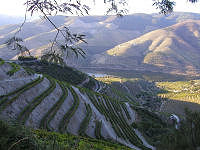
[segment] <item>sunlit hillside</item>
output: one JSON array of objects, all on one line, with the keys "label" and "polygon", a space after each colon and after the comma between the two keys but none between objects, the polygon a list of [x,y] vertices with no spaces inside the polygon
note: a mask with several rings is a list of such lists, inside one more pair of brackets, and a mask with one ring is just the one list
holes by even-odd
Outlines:
[{"label": "sunlit hillside", "polygon": [[[186,61],[182,56],[178,56],[179,52],[170,53],[170,55],[174,55],[174,58],[164,57],[162,51],[161,54],[159,49],[166,47],[170,48],[170,45],[177,41],[180,43],[180,38],[175,36],[176,34],[166,30],[162,30],[153,32],[154,36],[153,37],[149,32],[169,26],[190,19],[198,20],[200,18],[199,14],[189,13],[174,13],[174,14],[165,16],[154,14],[138,14],[128,15],[121,18],[114,16],[91,16],[75,17],[55,16],[49,18],[60,28],[66,26],[70,28],[72,32],[77,33],[85,34],[88,44],[81,44],[81,47],[87,52],[87,58],[78,60],[78,61],[72,57],[66,62],[70,65],[77,67],[82,67],[105,64],[116,65],[116,67],[126,66],[130,65],[131,68],[142,69],[151,69],[158,70],[160,66],[167,66],[158,60],[162,58],[171,61],[170,65],[178,63],[173,59],[179,57],[178,61],[184,61],[183,66],[189,68],[188,70],[195,70],[197,62],[192,56],[190,59]],[[34,21],[25,23],[22,31],[16,35],[24,39],[26,47],[31,50],[32,55],[41,56],[45,50],[49,48],[56,32],[51,24],[44,20],[39,19]],[[13,25],[5,25],[0,27],[0,57],[7,59],[16,58],[19,52],[9,50],[4,43],[9,38],[13,36],[21,24],[17,24]],[[118,56],[125,52],[128,47],[133,48],[132,40],[139,37],[139,39],[135,41],[134,49],[140,51],[136,52],[130,52],[130,57],[125,57],[128,55],[122,54],[125,56],[118,58]],[[150,53],[148,48],[153,51],[156,49],[157,53]],[[107,54],[106,51],[113,48],[116,47]],[[169,70],[174,70],[173,66],[169,66]],[[140,37],[146,33],[149,33],[149,34],[144,37]],[[193,32],[198,36],[198,30]],[[189,36],[190,32],[183,34]],[[150,38],[145,42],[144,38]],[[180,72],[188,72],[184,69]],[[137,66],[144,63],[144,66]],[[177,48],[183,48],[178,45]],[[110,55],[113,55],[117,58],[114,58]],[[167,37],[169,33],[171,37]],[[59,41],[62,37],[58,37]],[[185,42],[185,38],[181,40]],[[191,58],[194,62],[190,62]],[[155,54],[158,58],[155,59]],[[195,40],[197,43],[197,36]]]},{"label": "sunlit hillside", "polygon": [[91,63],[94,65],[105,65],[109,67],[108,65],[113,66],[120,68],[148,70],[161,71],[175,73],[191,74],[195,74],[200,72],[200,45],[199,41],[200,31],[199,29],[200,25],[200,21],[189,20],[169,27],[153,31],[146,34],[140,37],[116,46],[112,49],[109,50],[105,53],[99,54],[101,55],[96,55]]}]

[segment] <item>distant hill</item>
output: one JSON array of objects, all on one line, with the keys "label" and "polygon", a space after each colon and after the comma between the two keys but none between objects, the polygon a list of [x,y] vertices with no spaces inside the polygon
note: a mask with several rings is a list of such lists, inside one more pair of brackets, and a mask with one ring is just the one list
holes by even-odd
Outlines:
[{"label": "distant hill", "polygon": [[194,74],[200,72],[200,45],[199,41],[200,33],[200,20],[189,20],[184,22],[183,22],[161,29],[156,30],[148,33],[140,37],[118,45],[111,49],[101,54],[96,55],[91,62],[92,65],[104,65],[114,67],[132,69],[148,70],[161,71],[175,73]]},{"label": "distant hill", "polygon": [[[75,57],[70,57],[67,62],[68,64],[76,67],[89,66],[104,65],[103,61],[108,61],[105,63],[111,65],[114,63],[118,67],[132,64],[128,69],[138,66],[139,61],[141,64],[144,61],[145,69],[151,70],[152,68],[156,70],[162,71],[158,65],[154,65],[153,60],[149,59],[150,55],[143,61],[143,56],[137,57],[137,62],[136,59],[128,58],[124,59],[120,58],[120,61],[112,58],[112,62],[109,62],[111,55],[108,55],[109,59],[106,59],[107,55],[103,56],[107,50],[111,49],[114,47],[119,47],[116,45],[121,45],[126,42],[137,38],[149,32],[159,29],[164,28],[189,19],[196,20],[200,20],[200,15],[193,13],[187,13],[177,12],[179,13],[174,13],[167,16],[164,16],[156,14],[138,14],[128,15],[121,18],[114,16],[92,16],[74,17],[58,16],[50,17],[55,24],[59,27],[62,28],[64,25],[69,27],[73,32],[78,33],[82,33],[86,35],[86,39],[88,43],[80,45],[85,49],[87,54],[87,58],[83,60],[76,60]],[[50,41],[54,39],[55,31],[51,24],[50,24],[45,20],[38,20],[26,23],[23,27],[23,29],[18,36],[23,37],[26,43],[26,45],[31,51],[33,55],[39,56],[43,53],[45,49],[49,48]],[[9,37],[13,36],[16,31],[16,28],[20,25],[7,25],[3,26],[0,26],[0,57],[6,59],[10,59],[14,58],[18,53],[7,48],[4,43]],[[167,36],[168,32],[163,30],[162,29],[163,38]],[[161,32],[160,34],[157,30],[156,34],[160,36]],[[143,69],[144,65],[139,68],[134,69]],[[141,46],[137,46],[142,52]],[[197,64],[196,58],[193,64]],[[143,37],[151,39],[150,37],[145,36]],[[193,69],[199,68],[195,66]],[[118,61],[116,64],[114,60]],[[192,40],[198,40],[196,38]],[[180,72],[186,72],[185,70]],[[146,40],[147,44],[149,44]]]}]

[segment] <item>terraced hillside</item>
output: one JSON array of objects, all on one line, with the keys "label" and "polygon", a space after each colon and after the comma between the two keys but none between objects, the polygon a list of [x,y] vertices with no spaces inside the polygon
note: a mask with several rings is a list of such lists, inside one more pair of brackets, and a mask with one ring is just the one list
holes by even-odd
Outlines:
[{"label": "terraced hillside", "polygon": [[110,88],[106,90],[105,91],[106,94],[112,96],[112,97],[118,95],[119,98],[119,95],[125,99],[147,108],[147,109],[151,109],[153,111],[159,111],[162,101],[166,98],[162,98],[156,94],[163,92],[161,91],[163,90],[156,86],[155,82],[142,79],[134,78],[126,78],[115,76],[110,76],[108,77],[103,77],[95,78],[100,81],[101,81],[110,85]]},{"label": "terraced hillside", "polygon": [[[101,90],[104,84],[95,82],[94,90],[74,85],[63,80],[56,79],[46,74],[40,74],[34,73],[28,69],[23,69],[22,66],[12,63],[10,64],[1,60],[0,64],[0,117],[5,120],[15,120],[30,127],[44,129],[48,131],[55,131],[57,132],[83,136],[105,140],[114,141],[120,143],[133,149],[156,149],[146,141],[139,130],[136,130],[132,125],[136,120],[136,113],[135,108],[137,108],[134,103],[127,100],[117,99],[104,94],[99,93]],[[78,83],[78,84],[85,83],[87,77]],[[87,84],[91,80],[88,80]]]},{"label": "terraced hillside", "polygon": [[[126,78],[119,76],[114,76],[110,75],[110,76],[96,78],[96,79],[109,85],[104,92],[104,93],[113,97],[119,96],[124,97],[123,100],[128,100],[146,108],[146,109],[154,111],[168,115],[172,114],[176,114],[180,116],[185,116],[185,107],[194,111],[200,111],[200,80],[190,80],[186,78],[182,81],[152,81],[142,79],[142,77],[138,78],[132,77],[134,78]],[[182,78],[179,79],[182,80]]]}]

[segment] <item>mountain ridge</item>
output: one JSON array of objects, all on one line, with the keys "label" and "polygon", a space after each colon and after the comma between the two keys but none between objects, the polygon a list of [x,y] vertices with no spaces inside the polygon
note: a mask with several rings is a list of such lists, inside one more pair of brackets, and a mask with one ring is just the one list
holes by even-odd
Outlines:
[{"label": "mountain ridge", "polygon": [[[135,69],[131,66],[134,66],[132,63],[135,63],[136,68],[141,67],[145,65],[152,65],[162,69],[164,66],[165,72],[179,73],[192,74],[199,73],[200,66],[199,65],[200,55],[199,46],[199,31],[198,27],[200,26],[200,21],[189,20],[184,22],[173,25],[169,27],[152,31],[141,36],[140,37],[116,46],[112,49],[106,51],[106,52],[96,56],[90,64],[102,64],[106,63],[112,65],[121,65],[130,69]],[[181,72],[173,72],[173,67],[175,71],[176,69]],[[166,69],[171,66],[171,71]],[[129,65],[129,61],[132,57],[132,61]],[[120,61],[127,64],[120,63]],[[153,66],[151,69],[154,70]]]},{"label": "mountain ridge", "polygon": [[[181,49],[180,43],[186,44],[188,48],[195,49],[192,47],[198,46],[197,38],[195,38],[189,33],[193,30],[187,30],[181,29],[188,32],[183,34],[188,36],[192,40],[188,42],[190,45],[184,42],[188,39],[184,39],[184,36],[181,36],[182,39],[175,37],[174,33],[166,30],[175,30],[168,27],[177,23],[190,19],[200,19],[200,15],[192,13],[182,13],[174,13],[170,15],[164,16],[159,15],[155,14],[140,14],[128,15],[121,18],[117,18],[116,16],[92,16],[74,17],[58,16],[50,17],[55,23],[59,27],[61,28],[65,25],[69,27],[73,32],[77,33],[86,34],[86,40],[89,44],[79,44],[86,51],[87,57],[86,59],[82,59],[76,60],[75,56],[71,56],[67,61],[67,64],[76,67],[80,67],[97,66],[102,63],[97,62],[105,61],[112,66],[118,66],[113,63],[109,62],[114,59],[107,55],[105,51],[112,49],[118,45],[122,45],[122,43],[127,43],[136,38],[138,38],[147,33],[147,35],[153,31],[157,29],[166,28],[165,32],[160,30],[160,34],[158,34],[161,39],[156,38],[157,42],[155,40],[150,49],[160,46],[161,47],[165,47],[170,49],[170,46],[176,47],[175,43],[179,43],[178,50],[179,46]],[[18,36],[20,36],[25,40],[25,45],[31,52],[35,56],[41,56],[44,52],[47,49],[51,46],[51,42],[55,35],[55,29],[45,20],[35,20],[35,21],[26,23],[21,31]],[[129,58],[118,60],[122,64],[118,63],[119,67],[122,66],[126,68],[130,65],[137,70],[144,70],[146,67],[148,70],[163,71],[167,72],[169,71],[158,66],[163,66],[163,64],[158,64],[154,65],[153,60],[155,53],[150,54],[143,60],[143,55],[148,52],[144,50],[146,44],[148,45],[150,41],[147,42],[142,45],[138,46],[138,54],[133,56],[129,55]],[[9,50],[4,43],[8,38],[14,35],[15,29],[18,25],[10,25],[1,27],[0,28],[0,57],[7,59],[16,59],[19,53],[19,52]],[[192,69],[197,70],[199,66],[192,66],[198,64],[197,58],[193,59],[188,57],[185,66],[183,67],[188,67]],[[159,43],[162,39],[161,34],[166,37],[169,32],[173,38],[165,38],[165,44],[163,41],[161,46]],[[182,73],[187,74],[191,71],[181,70],[178,72],[171,71],[169,72],[176,73]],[[175,56],[182,60],[186,58],[184,58],[176,53]],[[181,35],[182,31],[176,30],[177,34]],[[161,53],[157,53],[160,58],[164,57]],[[199,31],[194,31],[197,36]],[[172,64],[167,67],[173,68]],[[171,57],[166,59],[176,59]],[[59,36],[58,39],[62,39]],[[173,43],[175,45],[169,45]],[[190,53],[187,53],[189,57]],[[139,66],[139,64],[143,64]],[[176,67],[174,70],[178,68]]]}]

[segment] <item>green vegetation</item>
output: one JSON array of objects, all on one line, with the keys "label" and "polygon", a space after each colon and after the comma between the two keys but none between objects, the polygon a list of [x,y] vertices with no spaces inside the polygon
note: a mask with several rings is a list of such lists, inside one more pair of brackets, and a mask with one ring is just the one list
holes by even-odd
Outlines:
[{"label": "green vegetation", "polygon": [[[141,140],[138,138],[131,126],[129,126],[127,122],[124,118],[123,111],[119,101],[111,98],[105,95],[103,95],[96,93],[90,92],[87,90],[83,91],[82,89],[82,92],[86,92],[89,97],[91,101],[98,110],[99,112],[105,116],[106,120],[109,120],[112,126],[112,127],[117,135],[116,139],[117,138],[119,137],[129,141],[134,145],[145,150],[145,149],[149,149],[145,147],[144,147]],[[99,138],[101,137],[99,133],[101,131],[97,127],[95,132]]]},{"label": "green vegetation", "polygon": [[21,111],[17,119],[20,122],[25,123],[25,122],[28,118],[32,111],[42,102],[44,98],[48,96],[56,87],[56,83],[55,80],[50,77],[46,76],[47,78],[50,82],[50,86],[42,93],[33,99],[30,104],[23,109],[23,111]]},{"label": "green vegetation", "polygon": [[26,72],[28,75],[32,75],[35,74],[35,70],[34,72],[31,68],[27,67],[23,67],[23,68]]},{"label": "green vegetation", "polygon": [[70,91],[73,97],[74,102],[72,106],[64,116],[62,120],[59,125],[59,130],[61,133],[65,133],[67,132],[66,129],[67,131],[67,126],[72,116],[73,116],[77,109],[79,105],[79,98],[78,96],[71,86],[66,84],[68,87],[68,88]]},{"label": "green vegetation", "polygon": [[15,74],[16,72],[20,70],[20,66],[14,63],[9,63],[12,68],[11,70],[7,72],[7,75],[11,76]]},{"label": "green vegetation", "polygon": [[101,134],[102,122],[100,121],[96,121],[95,126],[95,137],[98,139],[104,139]]},{"label": "green vegetation", "polygon": [[162,100],[165,99],[157,95],[158,93],[164,91],[158,87],[157,86],[154,81],[149,81],[141,79],[135,78],[129,78],[111,77],[101,77],[103,78],[98,78],[96,79],[109,84],[109,88],[106,89],[104,93],[109,96],[122,102],[125,102],[134,103],[134,105],[142,105],[142,106],[155,111],[156,110],[160,107],[161,103]]},{"label": "green vegetation", "polygon": [[68,83],[77,85],[84,81],[86,79],[87,75],[73,68],[66,66],[61,66],[57,64],[51,64],[46,62],[40,61],[36,61],[38,62],[25,62],[21,65],[28,67],[32,69],[36,72],[42,74],[46,74],[58,80],[68,82]]},{"label": "green vegetation", "polygon": [[[164,149],[164,143],[167,143],[170,138],[165,139],[165,135],[170,136],[178,132],[173,130],[173,126],[170,126],[165,122],[160,119],[162,114],[155,114],[154,111],[161,105],[161,100],[166,99],[166,96],[159,95],[161,94],[167,95],[169,92],[181,90],[181,92],[189,91],[193,94],[196,94],[199,98],[199,88],[200,84],[199,80],[170,82],[152,82],[140,79],[130,78],[108,77],[110,78],[97,78],[103,82],[98,82],[93,79],[83,85],[83,87],[76,87],[84,94],[88,96],[92,103],[101,114],[106,117],[105,118],[107,122],[108,120],[117,136],[111,139],[105,139],[101,134],[102,124],[102,120],[95,120],[95,133],[96,139],[84,138],[88,137],[86,131],[90,122],[92,114],[91,104],[85,104],[86,110],[85,118],[82,121],[79,127],[78,134],[82,137],[74,136],[67,134],[59,134],[62,133],[68,133],[67,128],[71,119],[79,107],[80,102],[78,93],[74,89],[70,83],[66,82],[70,80],[72,83],[74,79],[62,79],[58,72],[49,69],[49,64],[45,64],[37,62],[35,66],[31,66],[33,70],[42,70],[42,68],[47,72],[53,76],[46,75],[42,78],[39,78],[5,95],[0,96],[1,99],[0,104],[0,111],[4,110],[21,95],[27,90],[41,82],[46,77],[50,83],[48,88],[44,90],[41,94],[34,97],[32,101],[21,111],[17,118],[20,123],[25,123],[30,115],[36,107],[42,103],[42,101],[52,93],[56,87],[56,83],[58,83],[62,90],[62,94],[55,103],[48,111],[40,121],[40,128],[45,129],[45,130],[30,131],[31,136],[27,138],[23,135],[13,140],[6,140],[2,142],[12,141],[9,146],[21,139],[18,149],[29,149],[30,145],[36,149],[78,149],[82,150],[95,149],[104,149],[109,150],[120,149],[128,149],[115,144],[114,141],[121,138],[130,143],[143,150],[149,150],[149,148],[145,147],[140,139],[135,132],[134,129],[138,129],[149,143],[157,148]],[[65,101],[68,95],[68,91],[70,91],[72,95],[71,100],[69,100],[74,102],[64,115],[59,124],[58,128],[60,133],[48,132],[55,130],[50,127],[50,123]],[[131,120],[131,116],[127,108],[126,103],[128,103],[137,114],[136,121],[130,125],[127,120]],[[101,86],[101,93],[98,93],[91,90],[96,84],[95,82]],[[72,73],[71,78],[79,74],[74,69],[68,72]],[[56,68],[67,68],[53,64],[52,64]],[[195,143],[195,146],[199,144],[197,140],[191,144]],[[82,78],[79,82],[83,82],[86,78]],[[43,67],[47,65],[46,71]],[[35,71],[30,70],[30,74]],[[52,78],[54,75],[57,79]],[[29,67],[25,68],[29,71]],[[199,137],[197,136],[192,138],[199,138]],[[22,141],[24,137],[26,141]],[[25,148],[21,148],[22,144]],[[72,72],[75,71],[76,75]],[[162,117],[167,118],[166,116],[162,116]],[[64,74],[64,70],[61,74]],[[104,82],[109,84],[102,83]]]},{"label": "green vegetation", "polygon": [[164,134],[166,135],[162,138],[162,141],[159,147],[158,146],[158,150],[195,150],[199,149],[200,145],[200,113],[198,112],[192,112],[191,110],[187,110],[186,108],[185,112],[186,116],[184,120],[181,121],[180,125],[178,130],[173,130],[172,132],[168,132]]},{"label": "green vegetation", "polygon": [[60,86],[62,90],[62,94],[58,101],[53,105],[53,106],[46,114],[42,119],[40,123],[40,128],[47,129],[48,131],[52,130],[49,126],[50,121],[51,121],[56,114],[59,109],[64,102],[68,95],[68,90],[65,85],[66,84],[59,81],[56,82],[59,83]]},{"label": "green vegetation", "polygon": [[109,112],[105,115],[108,116],[113,128],[119,137],[121,137],[128,140],[134,145],[145,150],[149,148],[144,147],[141,140],[139,139],[133,130],[128,124],[124,118],[123,113],[122,115],[122,110],[120,106],[119,102],[104,95],[103,97],[105,101],[107,108],[106,112]]},{"label": "green vegetation", "polygon": [[0,66],[4,64],[6,62],[4,60],[0,58]]},{"label": "green vegetation", "polygon": [[37,60],[37,58],[33,56],[19,56],[18,59],[20,61],[30,61]]},{"label": "green vegetation", "polygon": [[[35,86],[43,81],[44,77],[42,78],[38,77],[37,79],[17,89],[16,90],[5,95],[0,96],[0,98],[2,98],[0,102],[0,112],[2,111],[8,106],[16,100],[21,94]],[[14,95],[12,98],[8,98],[13,95]]]},{"label": "green vegetation", "polygon": [[92,114],[92,110],[89,104],[85,104],[86,110],[87,112],[85,117],[81,123],[80,127],[79,128],[79,132],[78,130],[79,135],[84,136],[85,136],[85,132],[87,128],[91,118]]},{"label": "green vegetation", "polygon": [[200,80],[189,80],[191,81],[186,81],[168,82],[157,82],[157,84],[155,84],[163,90],[164,91],[157,94],[161,97],[166,98],[173,100],[177,100],[189,102],[200,104]]},{"label": "green vegetation", "polygon": [[89,77],[89,82],[86,83],[82,86],[91,90],[93,90],[93,89],[95,86],[95,82],[98,82],[94,80],[96,79]]},{"label": "green vegetation", "polygon": [[139,117],[138,119],[139,121],[133,123],[132,126],[132,127],[137,129],[142,132],[144,136],[148,142],[155,146],[158,146],[161,142],[161,140],[165,135],[166,134],[170,132],[171,128],[167,126],[167,124],[160,119],[156,114],[145,109],[138,107],[136,107],[132,106],[132,109],[136,111]]},{"label": "green vegetation", "polygon": [[130,121],[131,117],[128,111],[125,103],[121,103],[121,106],[125,113],[128,120],[129,119]]},{"label": "green vegetation", "polygon": [[33,130],[17,124],[12,123],[8,123],[1,121],[0,122],[0,149],[3,150],[34,150],[66,150],[68,149],[79,150],[130,150],[130,148],[114,143],[108,142],[106,141],[93,139],[70,135],[71,134],[61,134],[54,132],[49,132],[42,130]]}]

